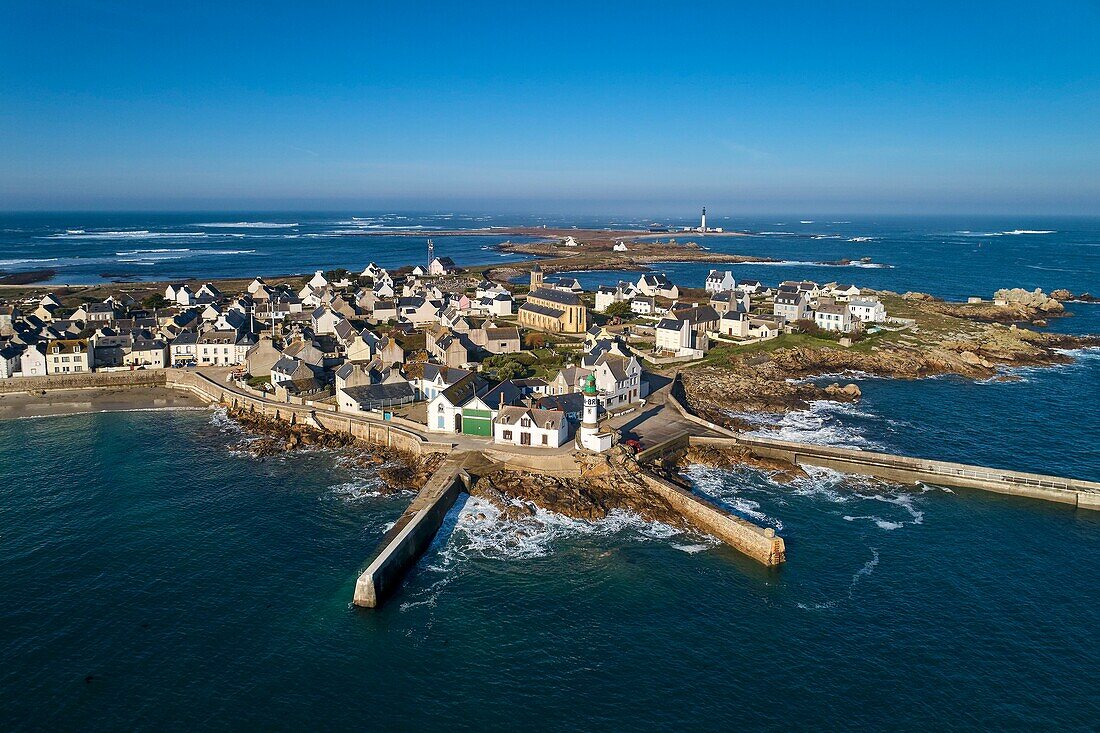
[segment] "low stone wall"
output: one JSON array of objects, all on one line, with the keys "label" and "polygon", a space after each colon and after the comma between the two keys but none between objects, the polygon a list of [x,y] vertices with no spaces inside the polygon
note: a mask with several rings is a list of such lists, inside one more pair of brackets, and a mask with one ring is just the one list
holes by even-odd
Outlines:
[{"label": "low stone wall", "polygon": [[777,566],[785,561],[785,544],[783,539],[775,534],[774,529],[760,527],[692,493],[656,476],[643,471],[641,475],[648,485],[697,528],[720,539],[727,544],[751,558],[767,566]]},{"label": "low stone wall", "polygon": [[653,463],[658,462],[667,456],[675,456],[687,449],[690,443],[691,436],[686,433],[680,435],[641,451],[636,456],[636,460],[640,463]]},{"label": "low stone wall", "polygon": [[59,390],[140,386],[164,386],[166,382],[166,370],[160,369],[109,372],[93,372],[77,374],[67,374],[21,377],[15,377],[0,379],[0,393],[10,393]]},{"label": "low stone wall", "polygon": [[683,400],[684,391],[680,375],[677,374],[670,388],[665,402],[682,415],[685,419],[723,435],[735,437],[739,434],[734,431],[701,418],[694,414],[684,405]]},{"label": "low stone wall", "polygon": [[407,572],[432,543],[444,519],[464,487],[460,466],[452,460],[448,460],[436,471],[405,512],[383,537],[373,558],[356,582],[353,601],[356,606],[371,608],[377,607],[398,588]]},{"label": "low stone wall", "polygon": [[248,410],[293,424],[303,423],[334,432],[346,432],[361,440],[419,454],[429,452],[450,452],[453,444],[429,441],[413,431],[392,424],[388,421],[370,420],[361,416],[345,415],[325,410],[318,410],[312,406],[288,404],[234,390],[227,385],[222,385],[200,372],[170,369],[168,373],[167,386],[189,391],[208,402],[220,403],[235,408]]}]

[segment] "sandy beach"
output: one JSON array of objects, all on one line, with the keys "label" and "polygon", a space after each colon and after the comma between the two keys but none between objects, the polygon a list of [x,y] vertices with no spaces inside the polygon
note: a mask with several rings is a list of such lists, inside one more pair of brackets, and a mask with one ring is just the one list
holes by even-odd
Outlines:
[{"label": "sandy beach", "polygon": [[101,388],[52,391],[45,394],[12,393],[0,395],[0,420],[64,415],[151,409],[203,408],[205,403],[190,394],[164,387],[126,387],[122,388]]}]

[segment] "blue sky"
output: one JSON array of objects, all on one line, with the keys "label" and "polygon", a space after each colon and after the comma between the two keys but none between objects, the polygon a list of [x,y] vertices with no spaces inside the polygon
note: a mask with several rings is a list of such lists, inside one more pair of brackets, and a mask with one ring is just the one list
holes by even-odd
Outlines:
[{"label": "blue sky", "polygon": [[1099,3],[623,3],[137,2],[0,0],[0,209],[147,208],[354,208],[397,205],[556,213],[663,213],[701,204],[729,213],[802,211],[860,213],[1100,213],[1100,7]]}]

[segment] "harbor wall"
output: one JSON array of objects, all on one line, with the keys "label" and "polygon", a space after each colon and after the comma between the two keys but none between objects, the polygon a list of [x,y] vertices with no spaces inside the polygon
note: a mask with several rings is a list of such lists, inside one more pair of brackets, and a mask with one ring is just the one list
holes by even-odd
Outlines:
[{"label": "harbor wall", "polygon": [[92,372],[76,374],[64,374],[5,378],[0,380],[0,393],[10,393],[120,387],[147,386],[166,386],[166,370],[160,369],[138,370],[110,372]]},{"label": "harbor wall", "polygon": [[317,410],[312,406],[288,404],[236,391],[218,383],[206,375],[192,371],[171,369],[167,371],[167,386],[188,391],[208,402],[219,403],[235,409],[242,409],[294,424],[303,424],[333,432],[345,432],[363,441],[415,453],[448,452],[453,448],[452,443],[431,441],[412,431],[386,421],[370,419],[361,415],[352,415]]},{"label": "harbor wall", "polygon": [[465,486],[463,473],[458,463],[448,459],[435,473],[395,524],[385,533],[371,561],[356,582],[353,599],[355,605],[367,608],[376,608],[399,587],[406,574],[432,543],[445,518]]},{"label": "harbor wall", "polygon": [[797,465],[810,465],[907,484],[924,483],[979,490],[1061,503],[1092,510],[1100,510],[1100,483],[1018,471],[828,446],[815,445],[758,437],[716,438],[692,436],[689,443],[696,444],[747,448],[757,456],[784,460]]},{"label": "harbor wall", "polygon": [[777,566],[785,561],[785,544],[783,539],[775,534],[774,529],[761,527],[666,480],[643,471],[640,477],[678,512],[700,530],[716,537],[745,555],[767,566]]}]

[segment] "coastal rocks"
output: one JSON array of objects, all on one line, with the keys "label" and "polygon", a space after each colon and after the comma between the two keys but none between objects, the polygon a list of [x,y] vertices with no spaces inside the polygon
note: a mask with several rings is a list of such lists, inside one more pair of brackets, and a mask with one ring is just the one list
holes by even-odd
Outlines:
[{"label": "coastal rocks", "polygon": [[825,388],[826,393],[838,401],[856,401],[863,395],[857,384],[852,383],[842,386],[837,383],[832,383]]},{"label": "coastal rocks", "polygon": [[581,478],[566,478],[528,471],[496,470],[481,476],[470,489],[471,495],[490,501],[509,519],[533,516],[540,508],[575,519],[593,521],[605,518],[613,510],[627,511],[648,520],[659,521],[679,526],[684,524],[683,517],[639,477],[640,468],[626,452],[617,447],[608,453],[594,456],[577,454],[582,473]]},{"label": "coastal rocks", "polygon": [[1029,291],[1022,288],[1013,288],[1011,289],[1000,289],[994,293],[994,303],[998,305],[1017,306],[1040,311],[1044,313],[1052,314],[1064,312],[1064,307],[1060,301],[1052,296],[1046,295],[1041,289],[1037,288],[1033,291]]},{"label": "coastal rocks", "polygon": [[982,358],[972,351],[964,351],[960,353],[960,358],[967,364],[975,367],[979,367],[985,369],[990,369],[994,367],[994,363]]},{"label": "coastal rocks", "polygon": [[1069,289],[1056,289],[1050,294],[1051,298],[1061,302],[1073,301],[1078,302],[1100,302],[1100,298],[1094,296],[1087,292],[1084,292],[1078,295],[1074,295]]},{"label": "coastal rocks", "polygon": [[902,299],[909,301],[916,301],[933,302],[939,300],[930,294],[910,291],[903,294]]},{"label": "coastal rocks", "polygon": [[748,448],[733,448],[702,445],[691,445],[679,458],[678,465],[682,467],[698,465],[714,468],[728,468],[734,466],[747,466],[765,471],[775,480],[781,483],[786,483],[807,476],[806,472],[798,465],[782,460],[756,456]]},{"label": "coastal rocks", "polygon": [[320,449],[332,449],[345,448],[356,443],[355,438],[347,434],[329,432],[301,424],[293,424],[254,413],[241,410],[231,410],[226,414],[243,428],[257,437],[237,444],[234,448],[257,457],[267,457],[305,448]]},{"label": "coastal rocks", "polygon": [[387,489],[396,490],[419,490],[446,458],[445,454],[438,453],[419,455],[384,446],[376,446],[363,443],[349,434],[326,431],[306,425],[290,423],[243,410],[229,410],[226,414],[251,436],[247,439],[239,442],[231,449],[259,458],[279,456],[299,450],[331,450],[340,452],[343,460],[357,466],[375,468]]}]

